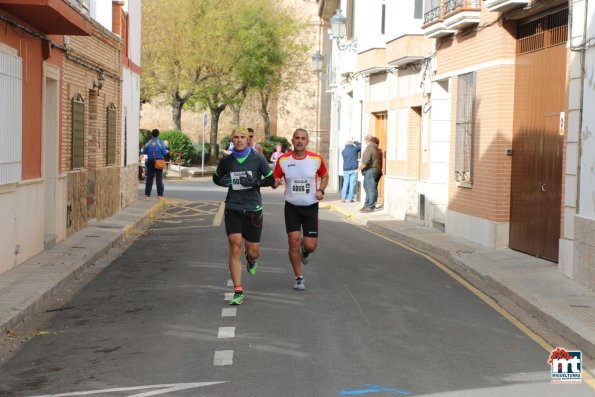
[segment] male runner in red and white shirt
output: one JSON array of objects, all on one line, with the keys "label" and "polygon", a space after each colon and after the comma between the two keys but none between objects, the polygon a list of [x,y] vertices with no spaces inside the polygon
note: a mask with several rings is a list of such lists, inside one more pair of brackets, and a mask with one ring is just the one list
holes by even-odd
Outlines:
[{"label": "male runner in red and white shirt", "polygon": [[294,131],[292,138],[293,151],[288,152],[279,158],[273,172],[276,181],[275,186],[281,185],[281,178],[285,179],[285,216],[286,230],[288,235],[289,257],[296,279],[294,290],[305,290],[304,278],[302,272],[301,264],[307,264],[309,254],[315,251],[318,239],[318,202],[324,198],[324,190],[328,183],[328,172],[322,157],[318,154],[307,150],[309,139],[308,131],[300,128]]}]

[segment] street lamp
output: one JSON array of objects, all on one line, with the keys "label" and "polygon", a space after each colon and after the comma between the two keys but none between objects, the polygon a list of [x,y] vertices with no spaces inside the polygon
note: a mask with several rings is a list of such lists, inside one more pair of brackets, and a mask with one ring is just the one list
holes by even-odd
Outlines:
[{"label": "street lamp", "polygon": [[322,70],[323,66],[324,56],[317,50],[315,54],[311,57],[312,61],[312,71],[317,74],[319,74]]},{"label": "street lamp", "polygon": [[96,82],[94,79],[93,84],[93,89],[97,88],[97,92],[98,91],[102,88],[103,88],[105,80],[105,76],[103,70],[100,69],[98,72],[98,78]]},{"label": "street lamp", "polygon": [[332,39],[336,41],[337,46],[342,52],[343,50],[356,51],[357,49],[357,40],[354,40],[349,43],[342,43],[343,38],[346,36],[346,24],[347,18],[342,15],[341,9],[337,9],[335,14],[330,18],[331,26],[331,31]]}]

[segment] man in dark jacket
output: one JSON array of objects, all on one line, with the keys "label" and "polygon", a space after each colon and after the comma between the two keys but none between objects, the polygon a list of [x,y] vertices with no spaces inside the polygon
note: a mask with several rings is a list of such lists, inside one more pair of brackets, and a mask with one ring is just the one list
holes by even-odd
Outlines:
[{"label": "man in dark jacket", "polygon": [[361,163],[358,168],[362,173],[364,177],[364,190],[366,194],[366,197],[364,205],[359,211],[365,213],[374,211],[378,196],[378,183],[380,179],[380,166],[381,168],[378,146],[373,135],[369,134],[364,138],[367,145],[362,155]]},{"label": "man in dark jacket", "polygon": [[243,242],[248,274],[256,275],[257,264],[256,260],[260,253],[260,241],[263,223],[263,211],[260,187],[275,185],[275,179],[267,161],[252,148],[248,147],[249,131],[242,127],[235,127],[232,132],[233,148],[230,155],[222,157],[212,178],[215,184],[229,188],[225,201],[224,219],[229,248],[229,269],[234,288],[234,295],[229,303],[233,305],[241,305],[245,296],[242,284],[242,269],[241,256]]},{"label": "man in dark jacket", "polygon": [[361,151],[361,144],[350,139],[346,143],[344,148],[341,153],[343,158],[343,183],[341,193],[341,198],[342,202],[353,202],[354,200],[355,189],[357,180],[358,164],[358,155]]},{"label": "man in dark jacket", "polygon": [[158,138],[160,133],[159,129],[153,129],[151,133],[152,138],[144,145],[142,153],[148,156],[145,161],[146,175],[145,198],[149,198],[151,194],[154,177],[156,180],[158,197],[162,200],[164,194],[163,173],[163,169],[159,169],[155,167],[156,160],[163,160],[164,158],[169,152],[164,142]]}]

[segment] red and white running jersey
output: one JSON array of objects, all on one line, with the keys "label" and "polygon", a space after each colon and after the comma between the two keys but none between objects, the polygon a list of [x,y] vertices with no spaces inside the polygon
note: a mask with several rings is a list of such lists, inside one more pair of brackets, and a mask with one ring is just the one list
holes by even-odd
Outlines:
[{"label": "red and white running jersey", "polygon": [[300,159],[294,157],[293,150],[280,157],[273,172],[274,178],[279,178],[283,177],[285,181],[285,200],[295,205],[301,206],[305,206],[317,203],[316,192],[318,188],[318,177],[322,178],[327,175],[327,169],[322,157],[318,154],[313,152],[307,151],[305,157]]}]

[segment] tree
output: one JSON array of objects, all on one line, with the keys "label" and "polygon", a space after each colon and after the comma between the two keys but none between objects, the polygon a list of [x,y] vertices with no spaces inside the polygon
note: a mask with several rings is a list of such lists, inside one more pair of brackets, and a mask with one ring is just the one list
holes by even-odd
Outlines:
[{"label": "tree", "polygon": [[[217,137],[220,114],[229,106],[233,110],[235,123],[239,124],[241,107],[249,93],[259,93],[266,137],[270,137],[270,123],[268,117],[268,108],[270,101],[281,89],[295,84],[305,68],[292,65],[298,54],[304,54],[307,48],[297,40],[301,26],[291,14],[280,7],[278,0],[152,0],[143,2],[143,76],[142,99],[146,100],[165,96],[171,105],[174,128],[180,130],[182,108],[190,106],[198,111],[209,109],[211,116],[211,130],[209,136],[212,159],[216,159],[218,152]],[[292,66],[296,68],[293,73],[285,73]]]},{"label": "tree", "polygon": [[238,50],[240,54],[235,68],[235,72],[240,80],[245,84],[248,90],[252,90],[257,92],[260,104],[260,114],[263,119],[265,138],[270,139],[270,125],[269,106],[272,100],[278,97],[278,93],[282,90],[293,88],[296,84],[307,81],[307,72],[302,66],[308,62],[304,58],[309,46],[301,42],[300,34],[306,26],[294,17],[295,13],[290,9],[282,7],[278,1],[270,0],[250,0],[250,6],[243,9],[238,21],[237,40],[243,44]]},{"label": "tree", "polygon": [[172,107],[172,120],[174,129],[181,130],[181,110],[193,94],[196,86],[210,77],[209,70],[200,60],[200,41],[195,32],[195,23],[200,20],[205,11],[206,0],[152,0],[142,2],[142,13],[143,17],[142,30],[143,41],[141,55],[143,68],[142,77],[141,97],[143,101],[164,97]]}]

